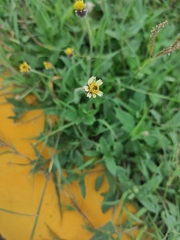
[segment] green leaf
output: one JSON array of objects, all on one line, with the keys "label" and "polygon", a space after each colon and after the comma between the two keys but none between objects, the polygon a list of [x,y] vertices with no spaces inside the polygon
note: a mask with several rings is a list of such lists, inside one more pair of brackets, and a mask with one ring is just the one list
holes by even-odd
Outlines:
[{"label": "green leaf", "polygon": [[119,166],[117,166],[117,176],[120,182],[128,182],[128,177],[127,173],[125,169]]},{"label": "green leaf", "polygon": [[106,234],[106,237],[104,234],[100,232],[96,232],[92,238],[89,240],[109,240],[109,238]]},{"label": "green leaf", "polygon": [[81,193],[84,199],[86,196],[86,188],[85,184],[84,177],[82,174],[80,177],[79,183],[78,181],[80,187]]},{"label": "green leaf", "polygon": [[166,224],[168,228],[169,231],[173,231],[171,230],[178,224],[177,219],[173,216],[167,213],[166,214],[164,210],[161,215],[162,217],[162,218]]},{"label": "green leaf", "polygon": [[101,153],[104,154],[110,151],[110,145],[109,144],[104,137],[101,137],[99,141],[100,147],[101,149]]},{"label": "green leaf", "polygon": [[94,123],[95,119],[95,117],[94,116],[89,114],[90,115],[86,114],[88,115],[85,115],[82,121],[85,125],[92,125]]},{"label": "green leaf", "polygon": [[105,164],[110,173],[114,176],[116,176],[116,172],[117,168],[116,170],[116,165],[114,157],[110,155],[106,155],[102,158],[105,160]]},{"label": "green leaf", "polygon": [[116,108],[115,110],[116,114],[116,118],[122,123],[122,129],[129,133],[132,131],[135,125],[135,121],[133,116],[129,113],[120,109]]},{"label": "green leaf", "polygon": [[107,168],[105,173],[108,181],[108,182],[110,189],[110,190],[112,193],[115,189],[115,179],[113,175],[108,171],[108,170]]},{"label": "green leaf", "polygon": [[82,149],[83,148],[86,150],[88,150],[92,148],[95,143],[93,143],[95,142],[89,139],[82,139],[81,142]]},{"label": "green leaf", "polygon": [[122,156],[123,148],[123,144],[119,141],[115,142],[113,144],[113,154],[116,158],[120,159],[121,154]]},{"label": "green leaf", "polygon": [[[113,190],[113,187],[112,189],[110,188],[109,192],[105,193],[104,196],[105,194],[104,200],[102,204],[102,211],[103,213],[107,212],[112,205],[115,205],[113,204],[116,200],[116,195],[117,197],[116,193],[117,192]],[[105,205],[104,203],[105,201]],[[109,201],[109,205],[108,203]],[[119,200],[118,201],[119,203]]]},{"label": "green leaf", "polygon": [[73,170],[79,170],[77,171],[82,170],[86,168],[90,166],[88,165],[91,165],[95,162],[96,158],[91,158],[91,159],[85,162],[78,167]]},{"label": "green leaf", "polygon": [[116,205],[120,203],[121,199],[117,199],[119,200],[109,201],[103,201],[103,205],[106,206],[112,206]]},{"label": "green leaf", "polygon": [[69,109],[65,111],[63,115],[64,115],[65,119],[67,119],[69,121],[76,122],[78,118],[78,115],[76,110],[74,109]]},{"label": "green leaf", "polygon": [[135,103],[136,101],[137,106],[139,106],[138,110],[139,108],[140,110],[140,106],[142,106],[144,102],[145,98],[145,94],[139,93],[140,92],[135,92],[134,97]]},{"label": "green leaf", "polygon": [[59,191],[60,187],[60,183],[58,182],[58,178],[56,172],[57,172],[56,169],[53,168],[52,170],[52,174],[54,179],[54,184],[56,192],[58,203],[59,210],[60,214],[61,217],[62,215],[62,211],[61,196],[61,191]]},{"label": "green leaf", "polygon": [[114,233],[116,233],[116,228],[114,224],[113,225],[112,221],[107,222],[106,224],[101,227],[101,229],[102,229],[109,232]]},{"label": "green leaf", "polygon": [[144,190],[144,192],[151,192],[155,190],[156,190],[157,186],[158,187],[162,180],[162,176],[161,175],[157,175],[159,176],[152,177],[149,181],[142,185],[141,190]]},{"label": "green leaf", "polygon": [[158,124],[159,123],[161,122],[161,117],[160,113],[153,109],[151,109],[150,112]]},{"label": "green leaf", "polygon": [[170,120],[165,123],[165,126],[168,126],[173,128],[178,127],[180,126],[180,120],[179,122],[180,116],[180,112],[178,111]]},{"label": "green leaf", "polygon": [[156,164],[151,160],[149,160],[146,162],[146,166],[150,169],[152,173],[160,173],[160,171]]},{"label": "green leaf", "polygon": [[176,217],[178,214],[178,207],[174,204],[170,202],[166,201],[167,205],[169,209],[169,211],[171,214],[172,215]]},{"label": "green leaf", "polygon": [[160,104],[161,100],[159,96],[151,95],[149,95],[149,97],[154,106],[157,106],[155,105]]},{"label": "green leaf", "polygon": [[138,199],[145,208],[146,208],[151,212],[155,213],[156,212],[156,208],[153,202],[148,199],[148,197],[144,196],[143,197],[142,195],[138,197]]},{"label": "green leaf", "polygon": [[94,235],[90,240],[112,240],[114,239],[112,235],[112,233],[117,233],[116,231],[116,229],[115,225],[111,222],[113,221],[110,221],[108,222],[96,231]]},{"label": "green leaf", "polygon": [[99,175],[101,176],[97,177],[95,184],[95,188],[97,192],[98,191],[102,184],[104,179],[104,175]]}]

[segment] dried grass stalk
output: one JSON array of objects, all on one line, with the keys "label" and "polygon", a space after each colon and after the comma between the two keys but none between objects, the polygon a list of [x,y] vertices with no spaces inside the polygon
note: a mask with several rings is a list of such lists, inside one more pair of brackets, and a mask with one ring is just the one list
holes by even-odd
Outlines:
[{"label": "dried grass stalk", "polygon": [[156,26],[156,27],[151,30],[150,43],[150,56],[152,56],[153,52],[153,48],[155,39],[162,28],[164,28],[168,23],[167,19],[166,21],[163,22],[157,25]]}]

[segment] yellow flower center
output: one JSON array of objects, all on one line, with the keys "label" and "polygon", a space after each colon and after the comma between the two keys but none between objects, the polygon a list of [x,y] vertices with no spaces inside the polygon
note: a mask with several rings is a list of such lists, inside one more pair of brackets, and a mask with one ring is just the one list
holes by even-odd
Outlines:
[{"label": "yellow flower center", "polygon": [[71,48],[67,48],[65,51],[65,53],[69,56],[73,55],[74,53],[73,49]]},{"label": "yellow flower center", "polygon": [[24,63],[20,65],[20,72],[22,72],[26,73],[30,71],[30,67],[25,61]]},{"label": "yellow flower center", "polygon": [[52,68],[52,64],[49,62],[44,62],[45,69],[47,69],[47,70]]},{"label": "yellow flower center", "polygon": [[84,10],[86,5],[84,4],[82,0],[77,0],[75,4],[74,5],[74,9],[78,11],[79,10],[80,11]]},{"label": "yellow flower center", "polygon": [[99,85],[95,82],[91,82],[93,83],[89,84],[89,92],[92,94],[97,94],[99,91]]}]

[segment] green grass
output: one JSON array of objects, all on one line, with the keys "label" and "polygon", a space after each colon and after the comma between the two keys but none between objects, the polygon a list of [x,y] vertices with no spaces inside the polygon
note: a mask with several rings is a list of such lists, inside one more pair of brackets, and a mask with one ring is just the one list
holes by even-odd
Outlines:
[{"label": "green grass", "polygon": [[[179,52],[175,51],[169,56],[165,55],[150,59],[149,53],[150,33],[151,29],[161,22],[168,20],[168,25],[162,29],[155,40],[153,55],[170,46],[177,38],[180,30],[179,23],[180,8],[177,1],[154,1],[131,0],[114,1],[102,1],[92,0],[95,8],[84,18],[77,18],[73,10],[73,1],[50,0],[46,1],[32,0],[20,1],[0,0],[0,7],[0,57],[5,69],[10,68],[14,73],[6,82],[15,84],[14,96],[20,95],[23,100],[8,99],[14,104],[16,112],[15,121],[28,109],[43,108],[45,114],[57,115],[60,119],[60,123],[55,125],[49,134],[44,133],[50,130],[50,126],[46,123],[44,131],[38,139],[57,149],[62,149],[61,153],[55,154],[52,158],[52,164],[50,169],[45,171],[59,172],[63,169],[68,170],[67,182],[77,178],[76,170],[84,170],[100,163],[105,165],[107,178],[111,187],[105,196],[104,211],[118,199],[137,202],[141,208],[134,219],[144,219],[144,226],[155,229],[151,239],[166,240],[176,240],[180,238],[179,210],[180,202],[179,187],[180,183],[179,140],[180,118],[179,107],[180,99]],[[75,90],[84,86],[92,75],[103,80],[102,90],[104,95],[95,99],[90,99],[81,91]],[[39,100],[39,105],[28,107],[23,97],[32,92]],[[32,73],[23,75],[19,73],[19,65],[26,60],[32,69]],[[38,152],[37,159],[31,173],[36,173],[42,167],[43,161]],[[72,47],[75,54],[73,58],[68,58],[63,51],[68,47]],[[50,61],[54,66],[52,70],[44,70],[43,61]],[[53,82],[54,91],[48,86],[53,76],[61,76],[61,78]],[[80,182],[81,193],[85,196],[85,188],[82,176]],[[94,234],[101,239],[106,239],[103,230]],[[91,160],[85,163],[82,156],[92,156]],[[114,230],[112,225],[108,225],[104,229]],[[96,187],[102,182],[99,178]],[[123,227],[129,229],[131,224]],[[139,239],[144,239],[139,235]]]}]

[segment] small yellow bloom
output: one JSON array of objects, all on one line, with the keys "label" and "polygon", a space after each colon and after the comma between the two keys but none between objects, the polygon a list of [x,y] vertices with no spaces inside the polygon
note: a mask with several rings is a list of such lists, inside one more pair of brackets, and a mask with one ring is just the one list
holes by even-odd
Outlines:
[{"label": "small yellow bloom", "polygon": [[52,69],[52,64],[49,62],[43,62],[44,66],[46,70]]},{"label": "small yellow bloom", "polygon": [[103,92],[99,90],[100,85],[104,84],[103,83],[103,82],[100,78],[97,82],[96,79],[96,77],[92,76],[94,77],[91,77],[88,81],[88,82],[84,87],[85,92],[87,93],[87,97],[92,98],[90,97],[96,98],[96,95],[101,96],[99,97],[103,96]]},{"label": "small yellow bloom", "polygon": [[86,15],[87,11],[85,8],[86,8],[86,4],[84,4],[83,0],[76,0],[75,4],[74,5],[74,9],[77,16],[82,18],[83,17]]},{"label": "small yellow bloom", "polygon": [[86,6],[83,2],[83,0],[77,0],[74,5],[74,9],[78,11],[80,11],[84,10]]},{"label": "small yellow bloom", "polygon": [[68,57],[72,57],[74,55],[74,51],[73,48],[66,48],[65,52]]},{"label": "small yellow bloom", "polygon": [[20,64],[19,68],[21,73],[26,73],[30,72],[30,68],[31,70],[30,65],[27,64],[27,62],[22,62],[24,63]]}]

